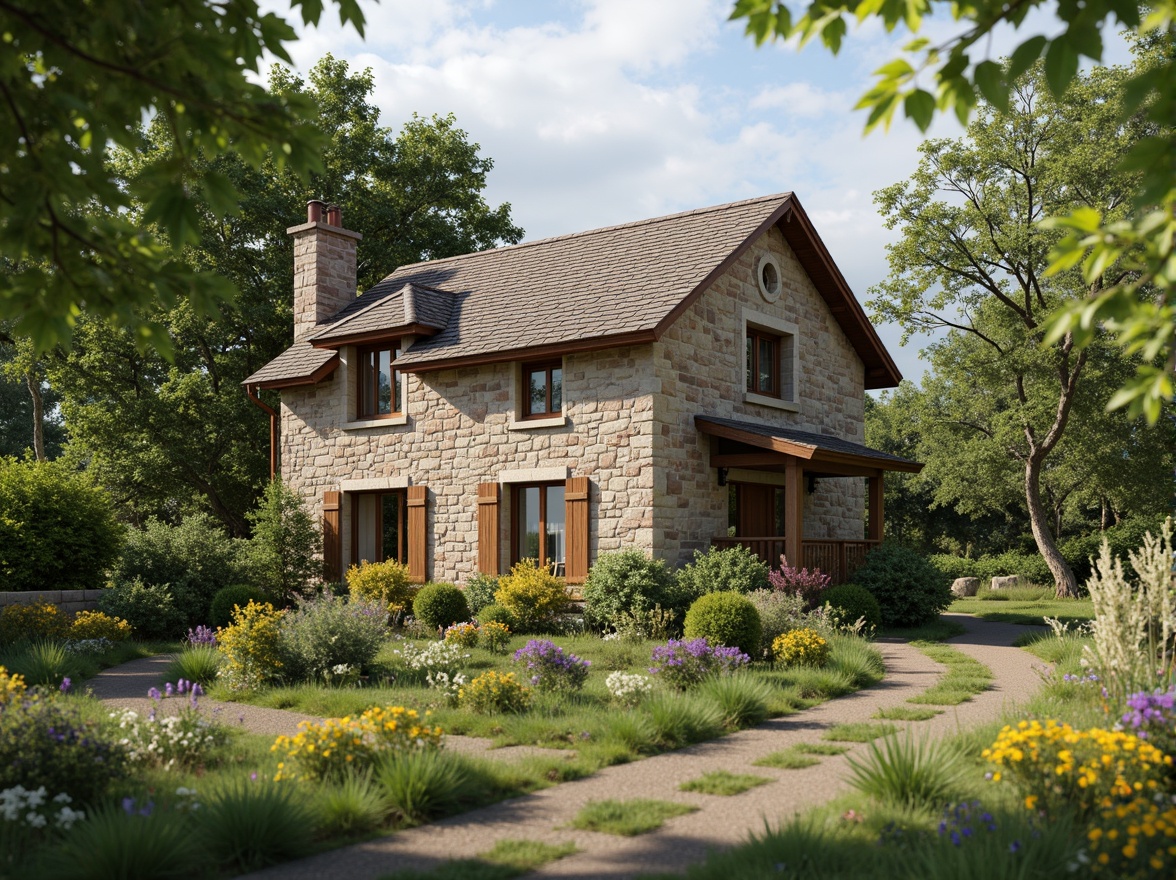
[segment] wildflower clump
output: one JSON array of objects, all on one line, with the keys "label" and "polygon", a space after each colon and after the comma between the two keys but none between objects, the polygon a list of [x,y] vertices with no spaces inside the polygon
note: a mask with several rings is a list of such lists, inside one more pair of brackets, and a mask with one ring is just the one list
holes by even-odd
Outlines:
[{"label": "wildflower clump", "polygon": [[1109,877],[1150,878],[1171,878],[1176,872],[1176,805],[1168,798],[1136,797],[1125,803],[1101,809],[1086,834],[1090,873]]},{"label": "wildflower clump", "polygon": [[516,679],[514,673],[501,673],[492,670],[481,674],[459,690],[459,703],[480,714],[495,712],[523,713],[530,707],[532,696],[531,690]]},{"label": "wildflower clump", "polygon": [[425,724],[415,710],[395,707],[372,707],[357,717],[348,716],[327,719],[321,723],[300,722],[298,734],[293,737],[278,736],[270,751],[283,755],[274,780],[297,778],[314,780],[340,777],[351,768],[360,769],[370,766],[378,756],[386,753],[429,749],[441,747],[442,728]]},{"label": "wildflower clump", "polygon": [[455,644],[462,648],[469,649],[477,647],[480,636],[480,629],[476,623],[467,622],[450,625],[444,632],[444,641]]},{"label": "wildflower clump", "polygon": [[524,663],[526,668],[531,674],[531,684],[543,692],[569,692],[581,689],[587,678],[590,662],[571,654],[564,654],[562,649],[549,640],[532,640],[514,653],[514,663]]},{"label": "wildflower clump", "polygon": [[655,665],[650,667],[650,673],[657,676],[673,689],[685,690],[699,683],[710,675],[734,672],[750,663],[750,656],[735,647],[710,646],[704,637],[690,640],[668,640],[666,644],[655,647],[652,652],[652,661]]},{"label": "wildflower clump", "polygon": [[281,646],[281,625],[283,612],[275,610],[271,604],[249,601],[244,608],[238,606],[233,613],[233,624],[218,631],[218,649],[225,658],[219,674],[232,690],[255,690],[270,684],[280,676],[284,665]]},{"label": "wildflower clump", "polygon": [[410,642],[397,651],[405,665],[412,670],[425,672],[425,681],[430,687],[441,691],[449,698],[456,699],[460,688],[466,681],[465,676],[459,671],[464,660],[470,657],[455,643],[443,641],[427,642],[424,648],[418,648]]},{"label": "wildflower clump", "polygon": [[1125,730],[1139,736],[1169,755],[1176,755],[1176,685],[1168,690],[1142,691],[1129,695],[1126,701],[1127,711],[1122,715],[1120,726]]},{"label": "wildflower clump", "polygon": [[485,648],[493,653],[499,653],[505,650],[511,635],[510,627],[504,623],[497,621],[489,621],[479,625],[480,638]]},{"label": "wildflower clump", "polygon": [[69,630],[68,637],[72,640],[82,641],[87,640],[106,639],[112,642],[120,642],[131,638],[133,631],[131,624],[119,617],[113,617],[101,611],[79,611],[75,616]]},{"label": "wildflower clump", "polygon": [[828,641],[814,630],[807,628],[800,628],[780,635],[772,642],[772,652],[776,661],[790,666],[799,665],[822,667],[827,663],[830,650]]},{"label": "wildflower clump", "polygon": [[[198,710],[198,698],[204,694],[200,684],[180,678],[178,682],[165,684],[164,693],[153,687],[147,692],[154,705],[145,717],[130,709],[109,714],[123,734],[120,742],[132,761],[165,769],[177,768],[194,769],[204,765],[213,751],[225,742],[227,732],[224,727],[202,716]],[[159,716],[159,702],[174,696],[187,697],[189,705],[176,714]]]},{"label": "wildflower clump", "polygon": [[495,603],[504,607],[514,616],[521,632],[541,631],[554,623],[557,616],[566,610],[569,600],[563,580],[552,575],[547,568],[539,568],[534,559],[525,559],[513,566],[509,574],[500,578],[494,597]]},{"label": "wildflower clump", "polygon": [[605,683],[608,690],[613,699],[622,705],[630,707],[637,705],[646,696],[652,691],[652,680],[646,675],[626,673],[622,671],[614,671],[607,676]]},{"label": "wildflower clump", "polygon": [[1118,802],[1141,795],[1153,795],[1172,764],[1172,758],[1133,734],[1096,728],[1079,730],[1051,719],[1043,724],[1036,720],[1019,722],[1017,726],[1005,726],[992,746],[981,754],[999,768],[991,777],[998,782],[1006,775],[1022,790],[1025,808],[1049,813],[1072,808],[1083,814],[1097,808],[1111,808]]},{"label": "wildflower clump", "polygon": [[69,621],[65,614],[54,604],[46,602],[38,603],[10,605],[0,611],[0,644],[45,639],[65,639],[69,631]]},{"label": "wildflower clump", "polygon": [[9,673],[5,667],[0,664],[0,710],[18,704],[27,692],[27,687],[22,676],[15,673]]},{"label": "wildflower clump", "polygon": [[819,568],[797,568],[790,565],[786,557],[781,555],[779,569],[774,569],[769,572],[768,578],[773,590],[801,596],[810,610],[822,604],[822,594],[831,584],[831,576],[821,572]]}]

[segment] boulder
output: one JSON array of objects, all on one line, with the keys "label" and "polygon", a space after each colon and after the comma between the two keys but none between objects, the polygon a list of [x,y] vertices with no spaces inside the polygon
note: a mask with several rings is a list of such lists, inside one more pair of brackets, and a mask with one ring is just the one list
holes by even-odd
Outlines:
[{"label": "boulder", "polygon": [[991,589],[995,591],[1004,589],[1020,587],[1024,585],[1022,578],[1018,575],[993,577],[991,581]]},{"label": "boulder", "polygon": [[957,597],[971,597],[976,595],[979,589],[980,579],[976,577],[964,577],[955,579],[951,586],[952,593]]}]

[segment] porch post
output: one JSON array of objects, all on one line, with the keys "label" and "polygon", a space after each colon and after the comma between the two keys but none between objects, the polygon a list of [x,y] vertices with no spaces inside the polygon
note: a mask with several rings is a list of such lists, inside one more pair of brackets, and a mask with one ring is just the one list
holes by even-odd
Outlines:
[{"label": "porch post", "polygon": [[790,456],[786,461],[785,472],[785,553],[791,566],[799,568],[804,566],[802,542],[803,530],[804,475],[799,459]]},{"label": "porch post", "polygon": [[869,514],[867,534],[867,540],[883,540],[884,531],[883,475],[879,473],[868,478]]}]

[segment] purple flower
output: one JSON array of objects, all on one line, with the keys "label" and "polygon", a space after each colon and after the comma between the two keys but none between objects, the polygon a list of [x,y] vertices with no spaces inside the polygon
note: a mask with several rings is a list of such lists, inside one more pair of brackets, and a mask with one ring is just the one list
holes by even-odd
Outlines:
[{"label": "purple flower", "polygon": [[152,687],[147,692],[148,697],[154,701],[158,701],[162,699],[162,696],[158,688]]},{"label": "purple flower", "polygon": [[173,684],[169,682],[165,684],[164,693],[166,697],[172,697],[175,693],[175,688]]},{"label": "purple flower", "polygon": [[670,639],[666,644],[654,647],[651,658],[656,665],[650,668],[651,674],[658,675],[673,687],[684,689],[698,683],[710,674],[733,672],[749,663],[751,658],[737,647],[709,646],[705,637],[687,641]]},{"label": "purple flower", "polygon": [[193,646],[216,647],[217,642],[216,632],[209,627],[202,625],[188,631],[188,643]]},{"label": "purple flower", "polygon": [[70,692],[72,685],[71,679],[68,677],[64,677],[61,683],[60,688],[60,692],[64,694],[68,694]]},{"label": "purple flower", "polygon": [[524,663],[527,670],[532,672],[531,683],[542,690],[552,691],[561,690],[577,690],[582,687],[587,676],[590,663],[572,654],[564,654],[563,649],[548,640],[537,640],[531,639],[524,647],[517,650],[514,655],[514,663]]}]

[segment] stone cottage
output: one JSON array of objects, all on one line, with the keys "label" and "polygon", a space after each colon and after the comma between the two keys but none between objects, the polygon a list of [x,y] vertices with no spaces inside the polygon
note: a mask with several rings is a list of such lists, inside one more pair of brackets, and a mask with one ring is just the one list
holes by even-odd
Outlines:
[{"label": "stone cottage", "polygon": [[[898,385],[899,372],[794,194],[781,194],[402,267],[357,297],[355,252],[363,236],[343,227],[338,208],[310,201],[307,222],[287,230],[295,241],[294,344],[245,381],[250,396],[271,414],[272,439],[282,478],[322,516],[328,573],[337,577],[352,562],[391,559],[407,562],[415,579],[462,581],[478,571],[498,575],[519,559],[534,558],[576,584],[600,552],[637,547],[678,566],[712,545],[743,544],[775,564],[782,554],[843,578],[883,535],[882,473],[886,470],[916,471],[922,466],[864,446],[864,391]],[[259,400],[259,389],[281,390],[280,414]]]}]

